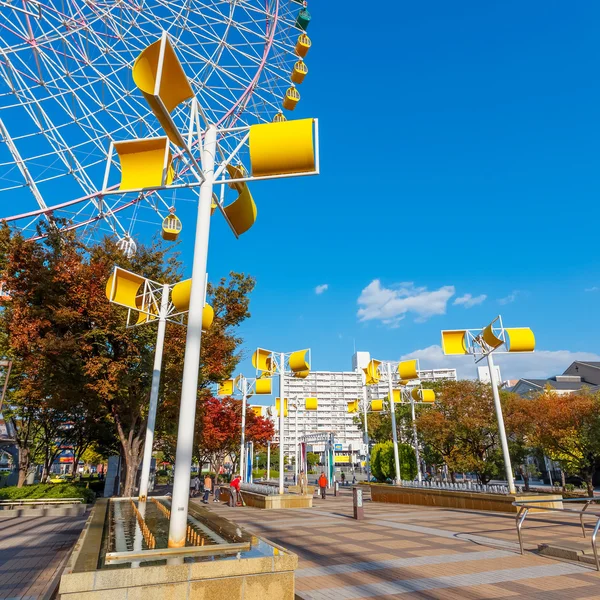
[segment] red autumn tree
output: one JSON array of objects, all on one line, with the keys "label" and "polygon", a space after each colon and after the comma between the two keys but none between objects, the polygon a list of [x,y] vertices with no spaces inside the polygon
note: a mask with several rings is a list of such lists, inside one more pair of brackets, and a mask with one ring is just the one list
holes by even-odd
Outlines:
[{"label": "red autumn tree", "polygon": [[[210,467],[217,475],[228,457],[232,460],[236,469],[239,464],[240,456],[242,402],[231,397],[219,398],[210,396],[202,398],[200,404],[196,432],[196,456],[200,464],[208,463]],[[246,441],[252,441],[259,446],[265,445],[274,436],[274,427],[272,421],[257,415],[247,407],[246,418]]]}]

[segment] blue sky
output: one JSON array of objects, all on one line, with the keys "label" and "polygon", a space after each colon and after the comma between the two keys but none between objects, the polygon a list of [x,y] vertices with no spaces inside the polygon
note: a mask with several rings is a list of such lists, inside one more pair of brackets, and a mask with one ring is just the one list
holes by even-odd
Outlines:
[{"label": "blue sky", "polygon": [[[320,177],[257,183],[251,188],[259,209],[257,224],[236,242],[221,221],[214,218],[208,267],[212,279],[234,270],[247,272],[258,279],[251,305],[252,317],[242,328],[247,358],[257,345],[278,351],[312,347],[314,370],[348,370],[354,346],[379,358],[394,359],[419,351],[423,367],[454,365],[437,350],[441,328],[482,327],[500,312],[507,326],[531,326],[537,336],[539,354],[501,362],[504,377],[553,375],[565,369],[573,358],[593,359],[598,353],[600,274],[597,256],[599,102],[600,98],[598,28],[600,4],[594,2],[520,1],[449,3],[445,1],[379,3],[372,12],[364,2],[310,2],[312,48],[306,60],[309,70],[295,117],[315,116],[320,119],[322,171]],[[462,376],[474,376],[475,367],[470,359],[458,363]],[[180,250],[190,255],[191,227]],[[251,368],[247,359],[241,367],[249,375]]]}]

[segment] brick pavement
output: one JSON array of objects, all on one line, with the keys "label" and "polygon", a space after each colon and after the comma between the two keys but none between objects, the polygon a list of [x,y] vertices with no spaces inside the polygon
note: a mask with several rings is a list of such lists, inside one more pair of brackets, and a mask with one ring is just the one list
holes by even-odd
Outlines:
[{"label": "brick pavement", "polygon": [[[313,508],[266,512],[248,507],[235,509],[211,503],[209,508],[260,535],[282,545],[299,556],[299,566],[296,576],[296,594],[300,600],[338,600],[367,598],[412,600],[507,599],[556,600],[560,599],[583,600],[600,599],[600,576],[592,567],[545,557],[529,552],[522,556],[518,553],[514,515],[365,502],[365,521],[351,520],[352,508],[349,490],[344,490],[342,496],[325,500],[315,499]],[[528,517],[525,527],[526,548],[533,551],[540,542],[564,543],[568,541],[581,544],[583,540],[577,520],[567,519],[561,514],[543,513]],[[589,535],[584,544],[590,546]]]},{"label": "brick pavement", "polygon": [[53,584],[62,571],[64,561],[68,556],[82,529],[87,515],[80,517],[4,517],[0,516],[0,600],[37,600],[49,597]]}]

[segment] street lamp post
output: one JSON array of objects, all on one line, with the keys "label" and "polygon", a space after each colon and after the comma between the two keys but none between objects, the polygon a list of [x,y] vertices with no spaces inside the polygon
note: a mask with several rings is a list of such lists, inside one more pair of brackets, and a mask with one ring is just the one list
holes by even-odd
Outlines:
[{"label": "street lamp post", "polygon": [[[442,331],[442,347],[445,355],[472,355],[477,363],[486,357],[489,370],[495,409],[498,425],[507,481],[510,494],[515,494],[516,492],[501,404],[493,357],[492,353],[516,353],[533,352],[535,348],[535,337],[531,329],[526,327],[518,328],[504,328],[501,316],[497,316],[493,321],[484,328],[478,329],[446,330]],[[504,346],[504,350],[500,349]]]}]

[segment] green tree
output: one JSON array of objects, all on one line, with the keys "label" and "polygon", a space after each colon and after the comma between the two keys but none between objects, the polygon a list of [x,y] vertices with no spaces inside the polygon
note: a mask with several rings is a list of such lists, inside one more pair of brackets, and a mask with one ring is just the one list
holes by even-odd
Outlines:
[{"label": "green tree", "polygon": [[[392,441],[386,441],[375,445],[371,453],[371,473],[378,481],[383,482],[395,478],[395,466],[394,447]],[[404,444],[398,444],[400,467],[400,474],[402,478],[411,480],[415,478],[417,473],[417,466],[415,452],[411,445]]]}]

